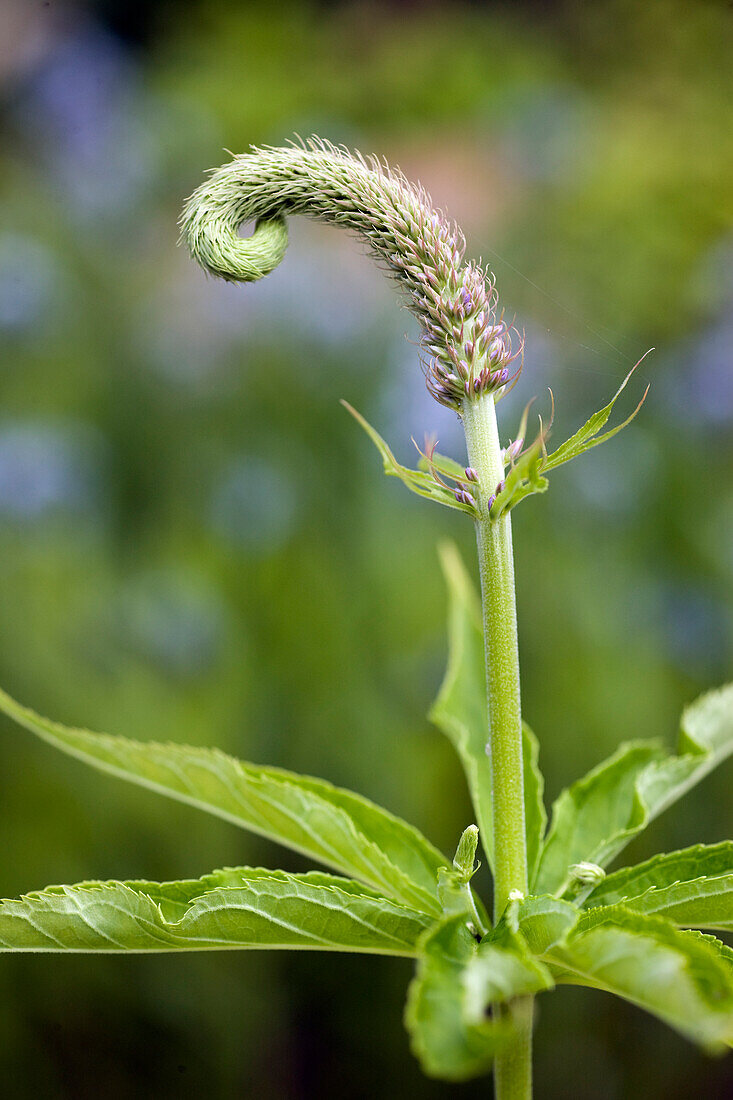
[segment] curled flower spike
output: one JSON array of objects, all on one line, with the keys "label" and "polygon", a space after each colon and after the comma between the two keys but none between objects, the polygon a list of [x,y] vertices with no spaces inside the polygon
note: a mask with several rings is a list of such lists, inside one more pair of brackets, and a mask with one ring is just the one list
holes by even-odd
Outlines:
[{"label": "curled flower spike", "polygon": [[[286,215],[301,214],[348,229],[360,237],[406,293],[408,307],[421,323],[425,373],[429,390],[439,402],[458,410],[465,399],[504,388],[510,379],[509,365],[522,352],[522,341],[513,349],[512,332],[496,314],[496,294],[493,281],[485,270],[472,262],[462,263],[465,244],[461,231],[434,208],[425,190],[375,158],[367,158],[315,138],[300,146],[253,148],[212,173],[185,203],[181,221],[182,236],[195,259],[210,273],[231,281],[256,281],[271,272],[282,261],[287,245]],[[241,224],[255,221],[254,233],[244,240],[237,234]]]}]

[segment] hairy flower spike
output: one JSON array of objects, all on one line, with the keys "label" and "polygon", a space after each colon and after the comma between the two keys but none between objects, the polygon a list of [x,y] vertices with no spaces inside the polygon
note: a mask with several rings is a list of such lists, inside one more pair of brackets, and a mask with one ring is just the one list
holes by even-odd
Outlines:
[{"label": "hairy flower spike", "polygon": [[[462,264],[465,243],[461,230],[433,208],[428,192],[374,157],[368,159],[315,138],[300,146],[253,148],[217,170],[186,202],[181,220],[182,235],[194,257],[208,272],[231,281],[255,281],[270,273],[281,262],[287,247],[286,215],[300,214],[349,229],[360,237],[400,285],[423,330],[424,366],[429,390],[439,402],[457,410],[465,399],[501,389],[509,379],[508,365],[522,352],[522,340],[514,351],[511,331],[496,314],[496,294],[492,277],[473,262]],[[254,234],[245,240],[237,234],[241,224],[255,221]]]}]

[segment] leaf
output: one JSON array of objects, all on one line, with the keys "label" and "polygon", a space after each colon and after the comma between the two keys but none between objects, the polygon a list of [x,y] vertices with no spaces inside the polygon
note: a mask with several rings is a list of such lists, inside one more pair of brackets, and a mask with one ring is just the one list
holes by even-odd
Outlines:
[{"label": "leaf", "polygon": [[329,876],[293,875],[281,871],[241,868],[217,872],[196,881],[163,883],[129,882],[92,882],[52,887],[14,900],[0,901],[0,951],[142,952],[284,947],[317,950],[353,951],[408,956],[416,954],[415,943],[429,921],[426,916],[381,897],[360,892],[359,884]]},{"label": "leaf", "polygon": [[524,799],[528,878],[530,888],[532,890],[537,871],[547,824],[547,815],[544,803],[544,779],[539,767],[539,744],[534,734],[527,725],[523,722]]},{"label": "leaf", "polygon": [[698,845],[685,850],[655,857],[635,867],[626,868],[610,876],[591,893],[585,904],[589,909],[622,903],[624,908],[636,912],[661,915],[679,926],[733,931],[733,841],[711,846]]},{"label": "leaf", "polygon": [[552,946],[564,939],[580,918],[580,909],[568,902],[548,896],[529,896],[516,905],[513,918],[516,928],[520,932],[530,951],[536,955],[542,955]]},{"label": "leaf", "polygon": [[648,769],[640,783],[640,797],[649,808],[650,818],[655,817],[683,795],[733,752],[733,683],[701,696],[683,712],[677,754]]},{"label": "leaf", "polygon": [[626,844],[672,803],[703,778],[733,751],[733,684],[702,696],[684,711],[677,755],[667,754],[653,742],[641,742],[621,747],[616,754],[560,795],[553,808],[551,828],[544,847],[535,889],[539,893],[562,893],[570,886],[569,866],[586,860],[604,866],[619,853]]},{"label": "leaf", "polygon": [[553,982],[549,970],[529,954],[519,937],[497,942],[490,936],[479,942],[468,932],[464,917],[452,916],[440,922],[424,934],[419,944],[422,952],[416,977],[410,985],[405,1017],[413,1051],[428,1075],[451,1081],[465,1080],[489,1071],[495,1053],[513,1035],[509,1019],[493,1019],[487,1014],[491,1005],[504,1003],[513,998],[552,987]]},{"label": "leaf", "polygon": [[[432,466],[440,473],[454,480],[466,481],[465,467],[463,467],[456,461],[437,452],[433,452],[432,457]],[[418,461],[418,469],[423,472],[430,473],[431,465],[423,454]]]},{"label": "leaf", "polygon": [[592,862],[602,866],[616,854],[619,838],[624,836],[637,811],[636,785],[639,777],[653,760],[662,756],[662,747],[652,742],[636,742],[622,745],[610,758],[561,793],[553,805],[550,829],[545,842],[534,887],[535,893],[562,894],[572,882],[569,867],[582,861]]},{"label": "leaf", "polygon": [[543,958],[554,964],[557,981],[585,985],[613,993],[649,1011],[692,1040],[711,1050],[719,1049],[733,1040],[733,968],[727,959],[700,935],[676,930],[667,920],[635,914],[615,906],[604,923],[594,923],[593,916],[598,910],[583,917],[564,943],[552,947]]},{"label": "leaf", "polygon": [[[351,405],[342,400],[342,404],[361,426],[372,441],[382,457],[384,472],[389,476],[398,477],[408,489],[420,496],[473,516],[476,511],[469,505],[457,501],[452,490],[448,487],[440,485],[428,471],[426,463],[423,469],[413,470],[400,464],[386,442],[379,434]],[[447,464],[461,471],[459,476],[465,477],[464,470],[451,460],[440,456],[436,456],[440,458],[447,476],[452,477]]]},{"label": "leaf", "polygon": [[591,890],[584,903],[586,907],[617,904],[639,896],[651,889],[664,888],[678,883],[709,876],[713,877],[733,873],[733,842],[725,841],[714,845],[697,845],[671,853],[659,854],[639,864],[622,868],[612,873]]},{"label": "leaf", "polygon": [[733,970],[733,948],[719,940],[715,936],[695,930],[685,933],[691,937],[699,937],[700,941],[705,942],[714,953],[718,959]]},{"label": "leaf", "polygon": [[438,915],[437,870],[448,862],[417,830],[364,798],[320,780],[277,769],[246,764],[218,750],[171,744],[147,743],[66,727],[38,716],[0,691],[0,710],[50,744],[96,768],[200,808],[307,855],[354,878],[361,879],[381,893],[426,912]]},{"label": "leaf", "polygon": [[411,1038],[411,1047],[425,1074],[445,1080],[460,1081],[489,1072],[496,1051],[507,1038],[507,1029],[501,1024],[485,1018],[469,1017],[469,1003],[464,983],[466,966],[477,955],[478,943],[468,931],[462,916],[451,916],[437,924],[424,934],[418,945],[420,952],[417,974],[409,986],[405,1015],[405,1024]]},{"label": "leaf", "polygon": [[469,962],[464,983],[468,991],[473,1013],[486,1012],[490,1005],[504,1004],[515,998],[550,989],[554,986],[552,975],[529,948],[519,917],[520,902],[511,901],[500,924],[483,938],[473,959]]},{"label": "leaf", "polygon": [[[455,544],[445,543],[440,546],[440,558],[449,593],[449,649],[447,670],[437,698],[428,716],[451,740],[461,760],[470,791],[483,847],[493,868],[492,775],[486,748],[489,737],[483,633],[479,600]],[[543,781],[537,762],[538,749],[536,740],[528,727],[523,726],[525,816],[529,867],[535,867],[546,823],[546,815],[542,799]]]},{"label": "leaf", "polygon": [[492,518],[497,519],[516,505],[528,495],[545,492],[550,484],[543,475],[545,467],[544,448],[544,436],[542,431],[536,441],[511,464],[504,479],[504,488],[497,496],[491,511]]},{"label": "leaf", "polygon": [[608,421],[615,404],[634,372],[646,356],[642,356],[625,378],[609,403],[595,414],[569,439],[547,457],[542,467],[543,472],[547,472],[577,457],[601,443],[608,441],[630,423],[638,413],[648,393],[649,385],[636,408],[624,422],[602,434],[598,434]]}]

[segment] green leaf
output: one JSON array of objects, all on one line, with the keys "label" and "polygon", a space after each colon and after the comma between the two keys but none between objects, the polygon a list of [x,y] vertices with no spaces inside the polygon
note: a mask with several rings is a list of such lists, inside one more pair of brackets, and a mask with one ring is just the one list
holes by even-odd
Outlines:
[{"label": "green leaf", "polygon": [[707,876],[715,877],[733,872],[733,841],[726,841],[713,845],[698,844],[675,852],[656,855],[642,863],[622,868],[610,874],[590,891],[584,902],[586,907],[617,904],[639,896],[651,889],[657,889]]},{"label": "green leaf", "polygon": [[[420,496],[473,516],[476,512],[470,505],[457,501],[451,488],[439,484],[429,471],[428,465],[423,459],[420,463],[421,469],[413,470],[399,463],[386,442],[379,434],[351,405],[342,400],[342,404],[361,426],[377,448],[382,458],[384,471],[387,475],[399,478],[408,489]],[[465,479],[464,469],[443,456],[435,456],[440,459],[442,470],[448,477]]]},{"label": "green leaf", "polygon": [[[466,479],[465,468],[461,466],[458,462],[435,451],[432,456],[432,465],[439,473],[456,481],[460,480],[465,483]],[[423,454],[418,461],[418,469],[423,472],[430,473],[431,465]]]},{"label": "green leaf", "polygon": [[733,972],[733,948],[719,940],[713,935],[694,930],[685,933],[691,937],[699,937],[700,941],[706,943],[720,961],[731,968],[731,972]]},{"label": "green leaf", "polygon": [[551,825],[544,846],[534,887],[535,893],[563,893],[573,880],[568,868],[582,861],[592,862],[602,866],[616,854],[638,812],[637,781],[650,762],[663,756],[662,747],[652,742],[637,742],[622,745],[610,758],[561,793],[552,808]]},{"label": "green leaf", "polygon": [[414,828],[364,798],[320,780],[277,769],[246,764],[218,750],[171,744],[148,743],[66,727],[38,716],[0,691],[0,710],[50,744],[96,768],[200,808],[314,858],[331,867],[367,883],[381,893],[426,912],[438,915],[437,871],[449,861]]},{"label": "green leaf", "polygon": [[504,488],[497,496],[491,511],[492,518],[497,519],[529,495],[546,492],[549,483],[543,474],[545,468],[544,437],[542,432],[536,441],[511,464],[504,479]]},{"label": "green leaf", "polygon": [[708,774],[733,752],[733,683],[700,697],[683,712],[677,754],[648,769],[641,778],[639,793],[650,814],[649,820],[657,816]]},{"label": "green leaf", "polygon": [[562,941],[576,924],[580,916],[580,910],[571,903],[548,896],[528,896],[516,905],[515,910],[510,906],[508,912],[516,928],[533,954],[542,955],[552,946]]},{"label": "green leaf", "polygon": [[547,824],[547,815],[544,803],[544,779],[539,767],[539,744],[536,737],[527,725],[523,722],[524,801],[528,880],[531,890],[536,876]]},{"label": "green leaf", "polygon": [[656,856],[642,864],[617,871],[591,892],[585,903],[589,909],[622,903],[625,908],[636,912],[662,915],[679,926],[733,931],[733,842],[723,842],[713,846],[698,845],[681,851]]},{"label": "green leaf", "polygon": [[359,884],[323,875],[292,875],[281,871],[241,868],[217,872],[196,881],[161,883],[133,882],[92,882],[52,887],[14,900],[0,901],[0,951],[145,952],[247,948],[289,948],[361,952],[407,956],[416,954],[416,942],[428,923],[428,917],[369,892],[362,892]]},{"label": "green leaf", "polygon": [[562,982],[585,985],[613,993],[649,1011],[689,1038],[707,1048],[715,1050],[733,1041],[733,965],[700,934],[676,930],[667,920],[632,913],[616,907],[607,912],[607,920],[597,924],[597,910],[585,915],[564,942],[551,948],[543,958],[554,965],[556,979]]},{"label": "green leaf", "polygon": [[[492,776],[486,748],[489,737],[485,666],[480,602],[457,549],[451,542],[440,546],[440,558],[449,593],[449,649],[447,670],[437,698],[428,716],[451,740],[461,760],[470,791],[482,842],[489,864],[493,866]],[[528,862],[530,869],[536,865],[546,822],[546,815],[542,799],[543,782],[537,761],[538,749],[536,740],[528,727],[524,726],[524,777]]]},{"label": "green leaf", "polygon": [[482,1016],[469,1015],[469,999],[464,982],[467,964],[477,955],[478,943],[468,931],[463,916],[452,916],[435,925],[419,941],[420,956],[416,976],[410,984],[405,1013],[405,1024],[411,1038],[411,1047],[424,1072],[430,1076],[453,1081],[465,1080],[489,1072],[496,1050],[507,1037],[507,1027]]},{"label": "green leaf", "polygon": [[543,852],[535,888],[537,892],[562,894],[571,884],[569,866],[585,860],[604,866],[620,852],[624,846],[656,817],[733,752],[733,684],[701,697],[684,711],[677,755],[667,754],[651,741],[622,746],[614,756],[561,794],[553,808],[552,823]]},{"label": "green leaf", "polygon": [[491,1005],[504,1003],[513,998],[552,987],[553,981],[548,968],[530,955],[520,937],[502,930],[500,943],[491,935],[479,942],[468,932],[464,916],[452,916],[440,922],[424,934],[419,944],[422,953],[416,977],[409,988],[405,1019],[414,1051],[427,1075],[447,1080],[465,1080],[489,1071],[495,1052],[511,1037],[511,1022],[507,1019],[493,1019],[488,1015]]},{"label": "green leaf", "polygon": [[649,385],[637,407],[625,421],[609,431],[599,435],[609,418],[616,402],[634,372],[642,361],[641,358],[625,378],[609,403],[595,414],[569,439],[548,456],[542,466],[543,472],[547,472],[577,457],[599,444],[609,440],[633,420],[642,406],[648,392]]}]

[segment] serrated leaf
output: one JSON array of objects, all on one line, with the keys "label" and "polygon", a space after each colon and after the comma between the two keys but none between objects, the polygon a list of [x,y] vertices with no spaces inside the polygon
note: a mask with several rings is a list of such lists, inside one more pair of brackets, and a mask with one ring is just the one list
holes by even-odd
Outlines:
[{"label": "serrated leaf", "polygon": [[682,851],[657,856],[635,867],[626,868],[610,876],[590,894],[585,903],[588,909],[622,903],[626,909],[636,912],[663,916],[679,927],[733,930],[733,841],[711,846],[698,845]]},{"label": "serrated leaf", "polygon": [[246,764],[218,750],[171,744],[148,743],[66,727],[38,716],[0,691],[0,710],[53,746],[96,768],[200,808],[311,857],[354,878],[363,880],[381,893],[428,913],[439,914],[437,871],[449,862],[413,827],[364,798],[323,781],[277,769]]},{"label": "serrated leaf", "polygon": [[[461,760],[475,811],[481,840],[491,868],[493,861],[492,776],[486,748],[489,737],[486,680],[482,620],[479,600],[454,543],[444,543],[440,548],[440,556],[449,596],[449,638],[447,670],[437,698],[428,716],[451,740]],[[537,761],[537,742],[528,727],[523,725],[525,821],[527,836],[528,865],[531,869],[536,865],[546,822],[546,815],[542,799],[543,782]]]},{"label": "serrated leaf", "polygon": [[651,889],[662,889],[675,884],[695,880],[701,877],[717,877],[733,873],[733,841],[726,841],[713,845],[699,844],[670,853],[658,854],[639,864],[622,868],[610,874],[589,892],[583,904],[587,908],[620,903],[644,894]]},{"label": "serrated leaf", "polygon": [[636,416],[648,393],[648,386],[638,406],[624,422],[604,433],[599,434],[607,422],[617,400],[641,361],[639,360],[626,377],[608,404],[590,417],[576,433],[547,457],[542,467],[543,472],[547,472],[581,455],[593,447],[609,440],[631,422]]},{"label": "serrated leaf", "polygon": [[638,799],[636,789],[638,778],[652,761],[663,756],[662,746],[652,742],[637,742],[622,745],[611,757],[561,793],[552,807],[551,824],[543,849],[534,888],[535,893],[562,894],[573,880],[568,868],[582,861],[592,862],[602,866],[616,854],[619,838],[625,835],[637,812]]},{"label": "serrated leaf", "polygon": [[666,808],[704,777],[733,751],[733,684],[701,697],[683,713],[678,755],[669,755],[652,742],[642,742],[624,746],[610,759],[561,794],[553,807],[552,822],[542,855],[535,890],[544,893],[563,893],[571,883],[568,867],[586,860],[604,866],[620,852],[624,846]]},{"label": "serrated leaf", "polygon": [[[445,506],[475,516],[475,510],[470,506],[456,500],[452,490],[439,484],[425,468],[414,470],[399,463],[388,445],[375,429],[349,404],[342,400],[342,404],[360,425],[372,441],[381,455],[385,474],[397,477],[411,491],[422,497],[432,500]],[[461,472],[458,476],[464,476],[464,469],[440,456],[443,462],[449,463]],[[452,476],[446,468],[447,476]]]},{"label": "serrated leaf", "polygon": [[699,937],[702,942],[705,942],[718,958],[727,966],[731,967],[731,973],[733,973],[733,949],[728,944],[724,943],[714,936],[700,931],[693,930],[686,933],[690,937]]},{"label": "serrated leaf", "polygon": [[369,892],[360,892],[359,884],[329,876],[291,875],[284,872],[242,868],[218,872],[199,880],[165,883],[127,882],[93,882],[54,887],[19,898],[0,902],[0,951],[140,952],[181,951],[244,948],[288,948],[361,952],[407,956],[416,954],[415,943],[430,920],[424,915]]},{"label": "serrated leaf", "polygon": [[733,1042],[733,966],[699,934],[680,931],[666,920],[630,912],[615,906],[604,923],[595,923],[592,918],[601,911],[585,915],[564,942],[553,947],[546,953],[545,960],[554,963],[557,981],[585,985],[613,993],[649,1011],[692,1040],[713,1051]]},{"label": "serrated leaf", "polygon": [[512,1035],[511,1021],[489,1017],[490,1006],[552,987],[553,983],[549,970],[529,953],[519,937],[504,937],[500,943],[490,935],[479,943],[468,931],[464,917],[452,916],[440,922],[422,936],[419,946],[421,951],[417,974],[409,989],[405,1018],[413,1050],[427,1075],[453,1081],[465,1080],[487,1072],[497,1051]]}]

